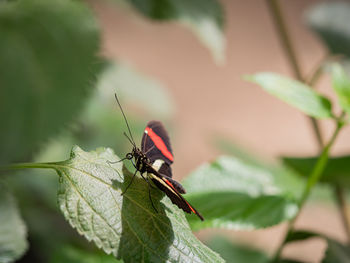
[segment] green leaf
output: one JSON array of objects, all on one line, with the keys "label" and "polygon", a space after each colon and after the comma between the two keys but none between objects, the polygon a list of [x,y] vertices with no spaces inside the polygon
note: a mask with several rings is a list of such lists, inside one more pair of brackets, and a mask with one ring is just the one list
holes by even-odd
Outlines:
[{"label": "green leaf", "polygon": [[99,31],[92,12],[80,1],[58,0],[49,1],[43,0],[37,0],[27,1],[19,0],[0,5],[0,33],[1,37],[0,46],[0,77],[1,81],[0,98],[0,143],[1,147],[0,156],[0,162],[4,163],[16,160],[25,159],[45,141],[60,131],[76,117],[84,104],[84,100],[92,90],[95,77],[101,66],[96,55],[99,49]]},{"label": "green leaf", "polygon": [[333,64],[332,67],[332,85],[339,99],[340,107],[341,105],[342,109],[348,113],[350,113],[350,80],[348,76],[340,64]]},{"label": "green leaf", "polygon": [[[349,167],[350,160],[350,156],[340,156],[336,157],[332,157],[328,160],[327,165],[319,182],[342,185],[344,187],[350,187],[350,165]],[[293,169],[301,175],[304,176],[308,176],[311,172],[319,157],[315,156],[316,157],[282,157],[283,163]]]},{"label": "green leaf", "polygon": [[206,47],[210,49],[215,59],[218,63],[222,63],[224,60],[225,45],[226,45],[225,37],[223,33],[224,21],[224,13],[220,4],[217,0],[125,0],[131,4],[144,15],[154,20],[167,21],[175,20],[183,24],[193,31]]},{"label": "green leaf", "polygon": [[247,76],[244,78],[259,85],[266,91],[272,95],[293,106],[304,113],[315,118],[323,119],[324,118],[329,118],[333,117],[331,109],[331,102],[327,98],[322,96],[308,86],[298,81],[273,73],[258,73],[258,74]]},{"label": "green leaf", "polygon": [[346,263],[346,262],[350,263],[350,250],[349,246],[346,246],[342,244],[335,240],[328,238],[328,237],[321,234],[309,231],[301,230],[294,232],[288,235],[287,242],[292,242],[299,241],[315,237],[319,237],[324,239],[327,241],[328,247],[326,251],[325,256],[322,262],[325,263],[333,263],[337,262]]},{"label": "green leaf", "polygon": [[311,29],[317,33],[318,35],[324,42],[330,51],[335,54],[343,54],[348,57],[350,57],[350,30],[349,26],[350,20],[350,3],[344,1],[342,2],[328,2],[320,3],[314,6],[307,14],[307,22]]},{"label": "green leaf", "polygon": [[64,246],[66,247],[61,247],[55,252],[50,261],[50,263],[82,263],[80,262],[89,263],[122,263],[122,261],[116,260],[113,256],[104,254],[105,253],[97,253],[87,252],[78,248],[71,246]]},{"label": "green leaf", "polygon": [[209,247],[220,254],[224,259],[228,263],[250,262],[259,263],[265,263],[269,262],[267,255],[260,251],[243,245],[231,242],[225,238],[217,236],[207,242]]},{"label": "green leaf", "polygon": [[293,217],[297,211],[297,205],[293,198],[286,193],[282,192],[275,182],[270,170],[256,167],[250,165],[232,157],[222,156],[215,161],[201,166],[186,179],[183,184],[189,194],[185,195],[188,199],[201,213],[206,220],[200,224],[194,217],[188,217],[191,226],[196,230],[208,227],[217,227],[240,230],[248,230],[268,227],[289,219]]},{"label": "green leaf", "polygon": [[307,263],[302,261],[291,259],[280,259],[275,263]]},{"label": "green leaf", "polygon": [[259,156],[251,149],[248,150],[235,142],[224,138],[219,135],[215,135],[215,139],[217,147],[225,153],[238,159],[242,162],[249,166],[268,171],[268,173],[273,176],[273,180],[276,185],[282,192],[287,194],[298,200],[302,193],[303,189],[304,181],[296,174],[289,168],[284,166],[279,163],[273,162],[270,160],[266,160],[261,156]]},{"label": "green leaf", "polygon": [[28,246],[26,238],[27,234],[26,231],[26,227],[22,219],[18,210],[17,205],[13,196],[4,185],[0,183],[0,262],[3,263],[13,262],[20,258],[26,251]]},{"label": "green leaf", "polygon": [[334,240],[328,239],[328,247],[326,251],[325,256],[322,261],[322,263],[338,263],[336,262],[343,263],[350,263],[350,248]]},{"label": "green leaf", "polygon": [[298,230],[290,233],[288,233],[288,235],[286,239],[286,243],[298,241],[300,241],[315,237],[319,237],[320,235],[316,233],[310,231],[302,230]]},{"label": "green leaf", "polygon": [[198,240],[191,231],[182,210],[173,205],[170,200],[157,189],[151,189],[152,200],[158,212],[153,209],[148,195],[148,185],[143,179],[136,177],[127,192],[122,197],[121,193],[129,183],[132,175],[123,167],[121,162],[109,166],[108,161],[112,162],[120,159],[112,153],[111,149],[100,148],[94,152],[85,152],[76,146],[72,151],[71,159],[62,163],[52,164],[60,176],[60,188],[58,194],[58,200],[60,208],[68,221],[81,234],[101,248],[108,254],[112,253],[126,262],[183,262],[187,261],[194,262],[222,262],[221,258]]}]

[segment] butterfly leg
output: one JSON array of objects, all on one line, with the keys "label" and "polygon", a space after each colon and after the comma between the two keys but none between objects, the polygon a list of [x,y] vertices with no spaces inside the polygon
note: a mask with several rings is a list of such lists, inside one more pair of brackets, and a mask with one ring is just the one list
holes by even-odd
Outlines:
[{"label": "butterfly leg", "polygon": [[127,186],[125,190],[120,194],[123,195],[124,195],[132,183],[135,177],[138,170],[135,170],[135,171],[132,178],[130,182]]},{"label": "butterfly leg", "polygon": [[123,158],[117,161],[111,161],[107,160],[106,162],[109,164],[113,164],[121,162],[129,158],[124,157],[126,158]]},{"label": "butterfly leg", "polygon": [[121,162],[125,160],[131,160],[131,162],[133,157],[132,153],[127,153],[125,157],[117,161],[111,161],[107,160],[108,165],[109,164],[113,164]]},{"label": "butterfly leg", "polygon": [[156,188],[154,187],[153,187],[151,183],[146,176],[145,178],[142,173],[140,173],[142,177],[148,184],[148,190],[149,198],[151,202],[151,204],[153,208],[156,212],[157,214],[158,212],[159,211],[155,208],[151,195],[151,188]]},{"label": "butterfly leg", "polygon": [[148,184],[148,190],[149,198],[151,202],[151,204],[156,213],[158,213],[158,211],[155,207],[151,196],[151,186],[150,188],[151,184],[149,182]]},{"label": "butterfly leg", "polygon": [[142,176],[144,175],[140,173],[141,177],[146,181],[151,188],[156,189],[156,187],[154,187],[148,179],[149,178]]}]

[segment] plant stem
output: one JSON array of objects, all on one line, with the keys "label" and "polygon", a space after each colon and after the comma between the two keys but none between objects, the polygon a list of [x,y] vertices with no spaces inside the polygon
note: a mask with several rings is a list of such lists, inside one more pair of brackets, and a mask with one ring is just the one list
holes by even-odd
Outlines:
[{"label": "plant stem", "polygon": [[302,81],[303,79],[294,48],[290,39],[288,31],[284,20],[283,15],[279,1],[280,0],[267,0],[267,4],[269,8],[272,17],[282,45],[290,63],[295,76],[298,80]]},{"label": "plant stem", "polygon": [[344,124],[342,121],[338,121],[337,126],[331,138],[327,144],[324,148],[320,156],[309,177],[301,198],[298,204],[299,208],[298,212],[293,219],[289,222],[287,231],[285,237],[283,241],[277,250],[274,258],[273,262],[278,262],[282,251],[289,235],[293,230],[295,221],[298,217],[303,206],[309,195],[311,190],[315,184],[319,181],[328,161],[329,157],[329,151],[333,144],[341,129]]},{"label": "plant stem", "polygon": [[[295,77],[300,81],[308,84],[313,87],[322,73],[321,66],[318,66],[316,70],[308,81],[303,79],[295,51],[290,38],[279,1],[280,0],[266,0],[269,9],[282,45]],[[314,179],[308,182],[307,186],[301,200],[300,207],[301,208],[315,183],[319,180],[325,167],[328,156],[329,149],[338,133],[342,125],[338,122],[336,131],[327,147],[323,148],[324,143],[322,134],[317,120],[313,118],[309,118],[320,150],[324,149],[321,154],[318,165],[316,165],[312,174]],[[340,186],[335,186],[335,194],[338,206],[341,213],[341,217],[348,237],[348,241],[350,245],[350,228],[349,219],[346,213],[346,205],[343,188]],[[290,220],[287,233],[283,242],[278,249],[275,255],[275,260],[279,258],[286,241],[287,237],[293,229],[296,220],[299,213],[297,215],[293,220]]]},{"label": "plant stem", "polygon": [[319,151],[322,151],[324,143],[323,138],[323,136],[320,128],[319,125],[318,121],[314,118],[310,117],[307,118],[310,120],[315,137],[316,138]]},{"label": "plant stem", "polygon": [[55,164],[57,163],[15,163],[17,164],[4,165],[0,166],[0,171],[7,170],[21,169],[32,168],[37,168],[55,169]]},{"label": "plant stem", "polygon": [[349,226],[350,219],[347,212],[347,207],[345,197],[344,190],[341,186],[337,185],[334,190],[336,199],[340,212],[340,213],[344,227],[347,237],[347,243],[350,244],[350,224]]},{"label": "plant stem", "polygon": [[315,87],[318,81],[322,75],[325,62],[329,60],[331,57],[328,53],[318,62],[310,75],[311,76],[306,77],[304,81],[311,87]]},{"label": "plant stem", "polygon": [[308,179],[306,187],[301,198],[299,206],[302,207],[302,206],[309,195],[310,192],[314,185],[318,182],[327,163],[329,156],[329,151],[335,140],[340,130],[343,126],[344,124],[342,121],[338,121],[337,124],[336,128],[329,142],[328,143],[324,148],[315,166],[309,178]]},{"label": "plant stem", "polygon": [[[280,5],[279,0],[266,0],[268,6],[279,37],[283,48],[294,74],[295,78],[303,83],[304,81],[300,68],[294,47],[290,38],[289,34],[284,18],[282,10]],[[324,145],[323,144],[322,135],[319,126],[318,122],[313,118],[309,117],[309,119],[313,128],[318,145]]]}]

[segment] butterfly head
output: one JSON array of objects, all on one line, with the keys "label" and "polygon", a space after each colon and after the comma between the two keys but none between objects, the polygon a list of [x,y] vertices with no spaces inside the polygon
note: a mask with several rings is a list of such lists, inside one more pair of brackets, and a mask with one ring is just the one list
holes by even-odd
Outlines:
[{"label": "butterfly head", "polygon": [[145,157],[145,154],[138,148],[134,146],[131,152],[127,153],[125,159],[126,159],[130,160],[134,158],[136,162],[137,158],[138,159]]}]

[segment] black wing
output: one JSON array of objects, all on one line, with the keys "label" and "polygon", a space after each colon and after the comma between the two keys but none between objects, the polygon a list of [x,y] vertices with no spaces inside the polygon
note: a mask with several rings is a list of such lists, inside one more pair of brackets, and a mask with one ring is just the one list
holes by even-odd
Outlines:
[{"label": "black wing", "polygon": [[144,132],[142,139],[141,145],[141,149],[151,161],[153,168],[163,174],[169,177],[172,177],[172,172],[170,166],[173,162],[173,156],[172,149],[170,143],[169,137],[162,123],[158,121],[150,121],[147,125]]},{"label": "black wing", "polygon": [[[177,205],[179,208],[188,213],[194,212],[192,213],[196,214],[203,222],[204,219],[200,213],[186,201],[184,197],[181,195],[177,189],[180,185],[184,192],[184,190],[182,186],[179,183],[172,179],[170,181],[168,177],[163,176],[156,172],[152,173],[148,173],[148,175],[156,186],[161,190],[169,197],[173,204]],[[176,185],[173,183],[176,182]]]}]

